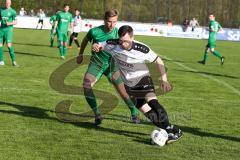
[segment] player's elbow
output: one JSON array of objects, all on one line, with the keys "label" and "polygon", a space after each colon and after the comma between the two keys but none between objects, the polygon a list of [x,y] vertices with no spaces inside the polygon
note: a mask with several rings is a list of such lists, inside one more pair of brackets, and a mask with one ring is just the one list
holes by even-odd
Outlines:
[{"label": "player's elbow", "polygon": [[158,64],[164,65],[164,64],[161,58],[159,57],[157,57],[156,62]]}]

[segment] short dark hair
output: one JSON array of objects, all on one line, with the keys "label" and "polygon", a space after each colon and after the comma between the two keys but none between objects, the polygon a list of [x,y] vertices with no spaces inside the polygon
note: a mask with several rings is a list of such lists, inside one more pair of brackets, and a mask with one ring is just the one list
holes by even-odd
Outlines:
[{"label": "short dark hair", "polygon": [[212,15],[215,17],[215,14],[214,13],[210,13],[209,16]]},{"label": "short dark hair", "polygon": [[124,36],[128,33],[132,38],[133,36],[133,28],[131,26],[127,25],[124,25],[120,27],[118,31],[118,33],[119,37],[123,37]]},{"label": "short dark hair", "polygon": [[65,3],[63,6],[65,8],[67,6],[68,6],[70,5]]},{"label": "short dark hair", "polygon": [[109,10],[105,12],[104,16],[104,20],[107,20],[108,18],[118,16],[118,10],[114,9],[110,10]]},{"label": "short dark hair", "polygon": [[76,7],[75,11],[79,11],[78,7],[77,9]]}]

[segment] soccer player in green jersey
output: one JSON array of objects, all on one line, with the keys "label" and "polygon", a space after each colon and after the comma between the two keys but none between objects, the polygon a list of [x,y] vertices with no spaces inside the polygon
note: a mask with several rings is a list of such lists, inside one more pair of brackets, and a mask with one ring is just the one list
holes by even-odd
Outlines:
[{"label": "soccer player in green jersey", "polygon": [[12,65],[18,67],[19,67],[15,60],[15,55],[14,50],[12,46],[13,29],[13,25],[17,24],[16,17],[16,12],[15,10],[11,8],[11,0],[6,0],[5,3],[5,8],[1,8],[0,11],[0,66],[1,66],[5,65],[4,61],[3,48],[3,39],[7,44],[9,53],[12,61]]},{"label": "soccer player in green jersey", "polygon": [[217,32],[221,30],[222,30],[222,28],[220,24],[216,21],[215,22],[215,18],[214,14],[210,14],[209,17],[210,22],[209,27],[209,34],[208,43],[205,50],[204,56],[202,61],[199,61],[199,63],[203,64],[204,66],[208,57],[208,53],[210,50],[210,54],[211,53],[220,59],[221,63],[222,66],[224,63],[225,57],[221,55],[218,51],[215,50],[216,44],[216,40]]},{"label": "soccer player in green jersey", "polygon": [[[131,100],[124,87],[124,84],[121,78],[117,73],[118,70],[114,64],[111,60],[111,55],[105,51],[101,51],[101,52],[97,54],[93,52],[91,57],[89,66],[84,77],[83,87],[85,96],[88,103],[92,109],[95,115],[95,124],[97,125],[101,124],[102,119],[101,114],[94,95],[92,88],[100,78],[104,75],[112,82],[118,91],[120,95],[128,106],[131,112],[132,120],[135,123],[139,123],[139,120],[137,116],[137,110],[135,106]],[[81,48],[79,54],[77,58],[77,63],[81,63],[83,59],[83,54],[88,42],[92,42],[92,43],[105,41],[109,39],[114,39],[118,38],[118,29],[115,27],[118,19],[118,10],[110,10],[105,12],[104,21],[104,25],[103,25],[90,29],[86,36],[84,38],[81,44]]]},{"label": "soccer player in green jersey", "polygon": [[50,17],[50,23],[52,26],[52,28],[50,32],[50,47],[53,47],[54,39],[54,38],[56,34],[55,32],[54,34],[54,28],[57,17],[57,10],[54,15]]},{"label": "soccer player in green jersey", "polygon": [[66,52],[67,52],[68,34],[69,29],[72,31],[70,31],[72,34],[73,22],[72,14],[68,12],[69,10],[69,5],[65,4],[64,5],[64,11],[60,11],[57,13],[56,20],[54,28],[54,33],[57,33],[58,41],[59,45],[60,57],[63,59],[65,59]]}]

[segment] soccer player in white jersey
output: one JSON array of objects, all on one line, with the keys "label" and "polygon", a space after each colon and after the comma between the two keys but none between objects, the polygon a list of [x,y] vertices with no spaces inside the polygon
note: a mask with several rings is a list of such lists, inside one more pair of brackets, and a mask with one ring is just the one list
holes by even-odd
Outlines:
[{"label": "soccer player in white jersey", "polygon": [[75,9],[75,15],[73,25],[73,33],[71,34],[68,48],[71,49],[72,47],[72,43],[74,39],[75,44],[76,44],[78,49],[80,50],[80,46],[78,41],[78,37],[77,39],[79,32],[80,34],[81,29],[81,25],[82,21],[80,14],[80,11],[77,9]]},{"label": "soccer player in white jersey", "polygon": [[132,26],[125,25],[120,27],[118,32],[119,36],[119,39],[114,39],[99,43],[94,43],[92,49],[93,51],[98,52],[102,50],[106,51],[111,54],[118,66],[123,80],[125,84],[125,88],[130,97],[132,98],[135,103],[136,107],[155,125],[160,128],[165,129],[168,133],[169,137],[167,143],[170,143],[178,140],[182,135],[182,131],[175,126],[170,124],[167,113],[163,106],[158,102],[154,87],[149,70],[146,63],[151,63],[153,62],[157,64],[157,67],[161,75],[162,81],[161,86],[165,92],[170,91],[172,88],[167,78],[167,73],[166,75],[164,64],[161,58],[155,53],[146,45],[135,40],[134,39]]}]

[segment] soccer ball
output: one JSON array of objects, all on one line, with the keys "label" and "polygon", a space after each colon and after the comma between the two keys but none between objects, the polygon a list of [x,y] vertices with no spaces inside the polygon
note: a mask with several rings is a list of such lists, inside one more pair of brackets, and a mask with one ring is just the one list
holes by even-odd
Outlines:
[{"label": "soccer ball", "polygon": [[151,142],[152,144],[156,144],[162,147],[163,146],[165,145],[167,140],[168,140],[168,134],[164,129],[158,128],[160,129],[155,129],[151,134]]}]

